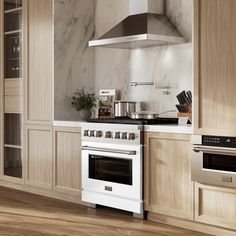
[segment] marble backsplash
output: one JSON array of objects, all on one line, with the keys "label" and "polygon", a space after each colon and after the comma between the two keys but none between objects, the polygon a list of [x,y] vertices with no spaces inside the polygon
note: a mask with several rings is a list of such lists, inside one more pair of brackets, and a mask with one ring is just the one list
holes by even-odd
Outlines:
[{"label": "marble backsplash", "polygon": [[[95,48],[95,89],[98,94],[99,89],[110,89],[115,88],[121,90],[121,99],[126,100],[135,100],[143,103],[144,109],[159,112],[175,109],[175,104],[177,104],[176,94],[183,90],[192,90],[193,84],[193,70],[192,66],[193,62],[192,36],[193,0],[166,0],[166,14],[176,27],[187,40],[188,43],[181,45],[176,45],[129,50],[125,49]],[[95,21],[96,29],[95,33],[96,37],[100,36],[113,25],[117,23],[128,14],[127,7],[128,1],[119,3],[122,5],[117,6],[117,1],[111,0],[96,0]],[[131,87],[129,83],[135,81],[155,82],[155,86],[147,86]],[[164,95],[164,90],[160,87],[169,87],[169,95]],[[116,10],[117,8],[125,10],[121,12]]]},{"label": "marble backsplash", "polygon": [[[55,56],[55,120],[78,120],[78,113],[72,109],[70,102],[70,97],[75,90],[83,87],[88,91],[94,91],[98,94],[100,89],[118,89],[121,93],[121,99],[126,100],[133,100],[142,102],[144,109],[158,112],[175,109],[175,104],[177,103],[176,94],[183,90],[192,90],[193,84],[193,72],[192,63],[193,59],[192,36],[193,0],[166,0],[166,14],[186,39],[188,43],[181,45],[177,45],[128,50],[124,49],[98,48],[88,48],[88,40],[99,37],[116,24],[126,17],[129,11],[128,4],[128,0],[54,0]],[[131,87],[129,83],[138,81],[155,82],[155,86],[147,86]],[[170,95],[164,95],[164,90],[160,87],[169,87]]]},{"label": "marble backsplash", "polygon": [[94,80],[95,76],[94,71],[94,49],[88,48],[88,41],[94,37],[95,19],[95,12],[94,14],[95,4],[94,0],[54,0],[54,75],[54,100],[55,112],[54,116],[55,120],[78,120],[78,113],[71,107],[70,98],[76,89],[80,89],[84,87],[87,91],[94,91]]}]

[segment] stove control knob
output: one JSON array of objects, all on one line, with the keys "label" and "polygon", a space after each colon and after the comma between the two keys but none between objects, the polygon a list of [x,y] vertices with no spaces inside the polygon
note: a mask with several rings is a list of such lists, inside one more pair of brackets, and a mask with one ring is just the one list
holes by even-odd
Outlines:
[{"label": "stove control knob", "polygon": [[105,138],[112,138],[112,132],[111,131],[107,131],[105,134]]},{"label": "stove control knob", "polygon": [[120,132],[115,132],[115,139],[120,139],[121,137]]},{"label": "stove control knob", "polygon": [[135,133],[129,133],[128,135],[128,139],[131,140],[135,140]]},{"label": "stove control knob", "polygon": [[84,136],[89,136],[89,130],[84,130]]},{"label": "stove control knob", "polygon": [[89,133],[89,137],[95,137],[95,131],[91,130]]},{"label": "stove control knob", "polygon": [[96,136],[97,137],[99,138],[102,137],[102,131],[97,131],[95,132]]},{"label": "stove control knob", "polygon": [[122,139],[127,139],[127,133],[125,132],[123,133],[122,134]]}]

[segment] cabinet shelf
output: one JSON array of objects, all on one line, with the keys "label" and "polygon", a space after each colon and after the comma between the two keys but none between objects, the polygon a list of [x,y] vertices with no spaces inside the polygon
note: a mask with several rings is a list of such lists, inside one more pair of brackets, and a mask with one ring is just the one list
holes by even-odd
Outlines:
[{"label": "cabinet shelf", "polygon": [[17,7],[19,8],[15,8],[7,10],[4,11],[5,14],[14,12],[19,11],[20,11],[24,8],[21,7]]},{"label": "cabinet shelf", "polygon": [[4,35],[9,35],[17,33],[22,33],[22,29],[17,30],[9,31],[4,32]]},{"label": "cabinet shelf", "polygon": [[22,149],[22,146],[16,145],[4,144],[4,148],[5,147],[11,148]]},{"label": "cabinet shelf", "polygon": [[21,77],[17,78],[4,78],[4,80],[9,80],[7,81],[11,80],[13,81],[18,80],[16,81],[20,80],[23,80],[23,78]]}]

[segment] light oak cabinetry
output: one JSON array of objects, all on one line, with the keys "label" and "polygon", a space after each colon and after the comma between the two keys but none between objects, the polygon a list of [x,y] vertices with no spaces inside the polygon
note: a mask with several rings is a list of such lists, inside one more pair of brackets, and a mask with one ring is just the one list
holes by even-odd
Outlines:
[{"label": "light oak cabinetry", "polygon": [[53,70],[54,66],[53,57],[53,31],[53,23],[54,25],[53,16],[53,0],[28,0],[28,12],[27,23],[29,27],[25,28],[27,32],[28,56],[27,60],[28,68],[28,77],[27,75],[28,80],[26,85],[27,97],[26,101],[27,103],[26,107],[27,113],[26,120],[31,123],[35,122],[42,124],[52,125],[53,115]]},{"label": "light oak cabinetry", "polygon": [[67,193],[75,193],[80,194],[81,188],[81,135],[80,128],[72,128],[54,127],[54,190],[58,192]]},{"label": "light oak cabinetry", "polygon": [[218,226],[232,229],[236,230],[236,189],[228,189],[208,186],[195,183],[195,220],[199,222],[205,223]]},{"label": "light oak cabinetry", "polygon": [[52,189],[53,179],[53,167],[52,143],[53,99],[53,32],[53,1],[49,0],[29,0],[26,2],[27,6],[24,31],[26,36],[25,42],[26,54],[26,76],[25,89],[26,93],[25,100],[25,135],[26,139],[25,156],[26,154],[25,183],[28,185],[34,186],[46,189]]},{"label": "light oak cabinetry", "polygon": [[196,133],[202,134],[223,135],[236,135],[236,92],[236,78],[235,80],[236,72],[236,30],[235,26],[236,18],[236,0],[195,0],[194,11],[195,19],[194,27],[195,67],[195,123]]},{"label": "light oak cabinetry", "polygon": [[1,39],[1,81],[0,85],[1,99],[1,112],[0,117],[1,127],[1,148],[0,152],[1,156],[1,179],[17,183],[39,186],[47,189],[52,188],[52,132],[53,110],[53,13],[53,0],[0,0],[0,15],[1,23],[0,27]]},{"label": "light oak cabinetry", "polygon": [[145,210],[155,213],[187,219],[193,219],[193,183],[191,182],[190,169],[190,135],[172,134],[151,133],[147,132],[145,136],[145,159],[144,163],[145,167],[144,175],[145,197]]},{"label": "light oak cabinetry", "polygon": [[1,23],[0,27],[1,49],[0,59],[1,65],[0,83],[1,109],[0,119],[1,125],[1,138],[0,136],[1,148],[0,152],[1,160],[1,178],[7,180],[19,183],[21,183],[23,171],[22,167],[23,151],[23,114],[24,104],[23,106],[24,97],[23,84],[25,80],[25,76],[23,64],[24,59],[23,34],[23,28],[22,19],[24,16],[25,5],[23,0],[18,0],[12,1],[8,0],[0,0],[0,9]]},{"label": "light oak cabinetry", "polygon": [[26,184],[43,188],[48,189],[52,189],[52,182],[53,172],[52,165],[53,167],[52,150],[52,127],[42,126],[28,126],[27,124],[26,129]]}]

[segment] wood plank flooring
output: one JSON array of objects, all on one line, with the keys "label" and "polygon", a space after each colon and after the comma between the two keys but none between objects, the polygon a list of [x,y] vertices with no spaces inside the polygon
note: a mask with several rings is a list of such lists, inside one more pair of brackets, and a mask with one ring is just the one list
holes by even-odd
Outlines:
[{"label": "wood plank flooring", "polygon": [[35,195],[5,188],[0,187],[0,236],[40,236],[44,235],[51,236],[119,236],[175,236],[203,236],[204,234],[190,231],[179,228],[133,218],[130,213],[112,209],[104,208],[93,209],[78,205],[61,201]]}]

